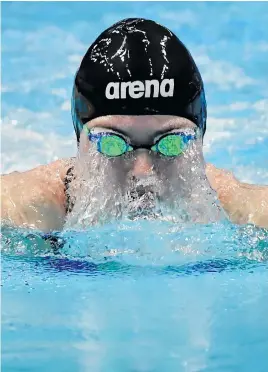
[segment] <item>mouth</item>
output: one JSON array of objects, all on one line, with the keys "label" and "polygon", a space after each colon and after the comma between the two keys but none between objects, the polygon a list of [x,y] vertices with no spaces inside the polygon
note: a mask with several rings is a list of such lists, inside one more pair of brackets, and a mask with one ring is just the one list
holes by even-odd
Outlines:
[{"label": "mouth", "polygon": [[156,218],[156,208],[158,197],[152,186],[153,185],[137,185],[135,188],[129,191],[127,196],[128,202],[127,208],[128,210],[128,214],[130,219],[143,218]]},{"label": "mouth", "polygon": [[145,185],[137,185],[137,187],[133,190],[130,191],[129,195],[132,200],[134,200],[138,198],[142,198],[146,195],[150,196],[151,198],[153,197],[155,193],[152,187],[153,186]]}]

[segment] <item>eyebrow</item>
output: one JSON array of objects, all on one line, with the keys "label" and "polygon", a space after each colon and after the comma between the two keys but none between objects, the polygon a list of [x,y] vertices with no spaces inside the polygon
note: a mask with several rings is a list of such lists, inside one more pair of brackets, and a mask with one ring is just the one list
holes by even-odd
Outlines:
[{"label": "eyebrow", "polygon": [[[158,136],[167,132],[171,131],[175,129],[182,129],[186,127],[187,126],[191,125],[191,127],[195,128],[196,126],[194,123],[187,119],[183,118],[175,119],[173,118],[171,119],[165,123],[161,129],[157,130],[153,133],[154,136]],[[122,127],[118,128],[117,125],[105,120],[101,120],[98,122],[96,121],[95,127],[100,126],[104,128],[113,130],[127,137],[129,137],[129,133],[123,129],[122,128]],[[123,123],[122,126],[124,125]]]}]

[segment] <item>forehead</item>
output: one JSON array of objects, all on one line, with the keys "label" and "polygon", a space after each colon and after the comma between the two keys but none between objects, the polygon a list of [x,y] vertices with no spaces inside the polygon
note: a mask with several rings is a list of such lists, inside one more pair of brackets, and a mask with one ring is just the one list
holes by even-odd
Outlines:
[{"label": "forehead", "polygon": [[92,120],[88,124],[89,128],[100,126],[116,130],[121,130],[129,135],[134,134],[138,132],[143,133],[154,133],[160,131],[168,131],[173,129],[188,128],[194,128],[197,126],[192,122],[185,118],[175,116],[165,115],[141,115],[137,116],[121,115],[112,115],[110,116],[105,116],[96,118]]}]

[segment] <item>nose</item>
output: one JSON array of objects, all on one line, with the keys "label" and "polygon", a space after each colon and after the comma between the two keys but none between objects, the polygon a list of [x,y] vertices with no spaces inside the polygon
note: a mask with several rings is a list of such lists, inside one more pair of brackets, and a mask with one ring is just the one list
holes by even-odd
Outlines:
[{"label": "nose", "polygon": [[136,151],[135,158],[133,166],[132,174],[133,176],[138,178],[150,175],[153,169],[153,165],[150,157],[147,151],[145,150],[141,150],[141,149]]}]

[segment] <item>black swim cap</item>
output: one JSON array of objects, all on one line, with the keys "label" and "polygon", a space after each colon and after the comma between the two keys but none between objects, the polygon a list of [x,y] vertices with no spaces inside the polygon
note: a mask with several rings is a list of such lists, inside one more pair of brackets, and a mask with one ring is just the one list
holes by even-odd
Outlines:
[{"label": "black swim cap", "polygon": [[72,110],[73,122],[78,141],[83,124],[96,117],[108,115],[174,115],[191,119],[205,134],[206,124],[206,103],[202,79],[198,69],[191,55],[182,42],[169,30],[153,21],[137,18],[121,20],[103,32],[90,47],[84,57],[75,78],[72,101]]}]

